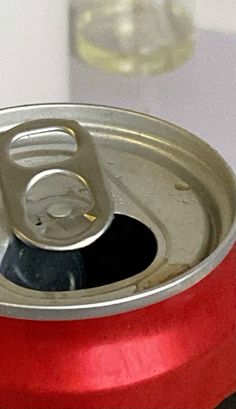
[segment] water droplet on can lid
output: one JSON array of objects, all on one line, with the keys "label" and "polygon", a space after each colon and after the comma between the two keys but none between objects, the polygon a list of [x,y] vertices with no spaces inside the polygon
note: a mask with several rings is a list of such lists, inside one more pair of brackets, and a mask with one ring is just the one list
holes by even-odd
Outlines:
[{"label": "water droplet on can lid", "polygon": [[186,183],[181,181],[175,184],[175,189],[181,191],[185,191],[190,190],[190,186]]}]

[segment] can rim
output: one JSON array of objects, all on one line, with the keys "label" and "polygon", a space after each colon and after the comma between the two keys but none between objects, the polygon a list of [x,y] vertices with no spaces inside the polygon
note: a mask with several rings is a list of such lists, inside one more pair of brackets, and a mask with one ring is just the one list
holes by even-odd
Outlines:
[{"label": "can rim", "polygon": [[[203,260],[195,266],[181,275],[174,278],[151,289],[145,290],[142,292],[128,296],[111,300],[92,303],[75,305],[54,306],[46,305],[47,312],[42,310],[42,305],[21,305],[12,303],[5,308],[6,303],[0,303],[0,314],[3,315],[33,319],[54,320],[52,319],[61,320],[89,318],[111,315],[146,306],[163,300],[179,293],[191,287],[211,273],[214,268],[216,268],[229,252],[232,248],[236,240],[236,214],[235,212],[232,224],[226,236],[218,246]],[[236,177],[231,167],[225,160],[220,153],[206,142],[193,133],[185,129],[170,122],[148,114],[144,114],[133,110],[106,106],[107,105],[83,104],[59,103],[47,103],[43,104],[26,105],[4,108],[0,109],[0,114],[3,112],[20,111],[23,109],[36,109],[40,107],[49,108],[64,107],[73,108],[77,108],[81,107],[93,109],[103,109],[116,112],[124,112],[134,114],[147,119],[149,118],[169,127],[173,127],[177,130],[186,132],[198,140],[209,149],[218,157],[225,167],[233,181],[234,189],[234,197],[236,202]],[[136,303],[130,306],[131,301]],[[50,311],[50,317],[46,315]]]}]

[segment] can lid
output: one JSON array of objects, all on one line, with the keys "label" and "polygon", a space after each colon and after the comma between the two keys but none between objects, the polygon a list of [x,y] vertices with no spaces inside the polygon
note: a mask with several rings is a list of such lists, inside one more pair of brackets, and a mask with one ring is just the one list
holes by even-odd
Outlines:
[{"label": "can lid", "polygon": [[[105,183],[105,179],[98,161],[96,150],[88,132],[75,121],[59,119],[40,119],[19,125],[3,133],[0,139],[0,174],[1,186],[9,223],[14,234],[25,243],[44,249],[57,251],[77,249],[89,245],[103,234],[112,221],[113,215],[113,207],[111,197]],[[44,164],[26,168],[14,162],[10,157],[11,146],[20,139],[47,134],[54,132],[62,132],[69,135],[75,139],[77,149],[73,156],[62,163]],[[59,183],[59,189],[53,189],[57,179]],[[86,203],[81,200],[81,190],[86,199]],[[69,192],[67,187],[72,180],[72,185]]]},{"label": "can lid", "polygon": [[[236,187],[234,175],[222,158],[203,141],[186,131],[159,119],[137,113],[114,108],[80,105],[51,104],[7,109],[0,112],[0,129],[3,133],[16,126],[28,121],[51,118],[78,122],[91,134],[100,158],[113,199],[115,214],[124,215],[140,222],[155,236],[157,250],[149,264],[133,275],[128,275],[108,284],[74,291],[49,292],[35,291],[20,287],[0,275],[0,314],[33,319],[75,319],[100,316],[119,313],[163,300],[192,286],[212,271],[223,259],[232,247],[236,237]],[[34,148],[34,143],[25,136],[17,141],[10,154],[11,160],[19,165],[36,164],[40,161]],[[124,238],[133,260],[143,259],[148,246],[148,239],[144,238],[140,245],[133,249],[137,242],[137,229],[133,236],[122,230],[120,236]],[[72,157],[73,141],[69,142],[60,137],[55,148],[55,143],[46,138],[40,153],[53,147],[57,155],[67,159]],[[0,197],[0,252],[3,257],[11,235],[3,202]],[[70,207],[57,203],[49,203],[44,218],[57,218],[59,225],[64,215],[70,214]],[[28,184],[31,192],[27,199],[32,205],[32,218],[37,216],[38,207],[33,205],[41,188],[33,190],[34,185]],[[118,268],[122,259],[121,248],[118,244],[118,251],[111,261]],[[132,270],[132,264],[123,258],[123,270]],[[47,183],[54,188],[67,185],[66,181],[60,185],[56,180]],[[72,171],[80,175],[80,156]],[[92,212],[83,207],[83,213],[91,219]],[[86,205],[90,192],[85,192],[82,202]],[[103,226],[107,227],[113,217],[109,215]],[[11,181],[1,170],[2,180]],[[110,203],[106,215],[113,213]],[[63,168],[66,163],[62,161],[57,168]],[[89,182],[93,194],[93,185]],[[107,232],[113,228],[113,222]],[[87,180],[83,173],[82,177]],[[103,273],[99,270],[98,275]]]}]

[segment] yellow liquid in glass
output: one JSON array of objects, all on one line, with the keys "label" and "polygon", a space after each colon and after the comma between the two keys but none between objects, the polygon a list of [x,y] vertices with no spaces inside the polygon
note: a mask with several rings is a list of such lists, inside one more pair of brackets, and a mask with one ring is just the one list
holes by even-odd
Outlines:
[{"label": "yellow liquid in glass", "polygon": [[135,0],[115,1],[92,1],[93,6],[81,12],[77,11],[76,16],[74,36],[74,45],[76,53],[83,60],[104,70],[115,73],[148,75],[153,74],[159,74],[170,71],[182,64],[192,56],[194,47],[194,29],[192,16],[181,3],[176,0],[154,1]]}]

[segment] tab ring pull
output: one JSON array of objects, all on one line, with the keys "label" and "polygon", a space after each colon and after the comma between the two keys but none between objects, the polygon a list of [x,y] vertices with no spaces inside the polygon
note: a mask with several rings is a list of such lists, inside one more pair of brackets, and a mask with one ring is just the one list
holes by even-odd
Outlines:
[{"label": "tab ring pull", "polygon": [[[101,236],[111,223],[113,216],[113,202],[104,176],[92,138],[88,131],[73,120],[61,119],[39,119],[19,125],[1,134],[0,139],[0,179],[3,197],[11,230],[17,237],[27,244],[44,249],[59,251],[77,249],[88,245]],[[22,166],[13,161],[9,155],[11,145],[18,139],[27,136],[39,135],[49,132],[59,132],[68,134],[76,140],[77,150],[72,157],[62,162],[34,166],[30,168]],[[35,184],[46,180],[53,175],[63,175],[76,181],[86,189],[90,198],[89,211],[85,213],[80,209],[80,196],[77,190],[72,208],[64,195],[62,200],[56,193],[50,192],[50,201],[47,197],[40,201],[46,204],[46,209],[39,209],[43,215],[41,227],[32,223],[26,199],[27,195]],[[33,205],[37,208],[37,203]]]}]

